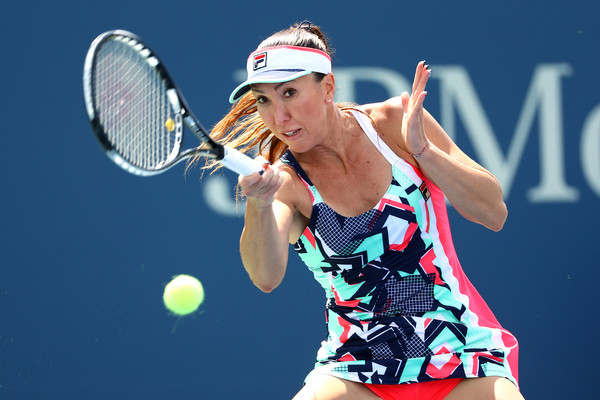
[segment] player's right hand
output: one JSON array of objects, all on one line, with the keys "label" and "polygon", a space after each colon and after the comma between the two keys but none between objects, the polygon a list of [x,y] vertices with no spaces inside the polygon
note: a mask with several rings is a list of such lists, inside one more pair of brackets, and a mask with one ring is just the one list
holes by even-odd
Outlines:
[{"label": "player's right hand", "polygon": [[242,192],[246,197],[247,203],[255,207],[261,208],[269,206],[273,203],[276,194],[283,182],[283,178],[277,165],[271,165],[263,156],[259,156],[254,159],[263,166],[263,170],[247,176],[240,175],[237,180]]}]

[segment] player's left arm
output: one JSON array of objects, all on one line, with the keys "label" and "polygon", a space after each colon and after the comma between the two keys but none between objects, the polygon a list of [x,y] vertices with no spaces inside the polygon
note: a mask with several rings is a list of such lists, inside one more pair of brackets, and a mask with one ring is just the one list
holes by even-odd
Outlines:
[{"label": "player's left arm", "polygon": [[365,107],[377,124],[380,136],[398,155],[417,167],[442,190],[450,202],[460,214],[469,220],[483,225],[496,232],[502,228],[507,217],[507,209],[504,201],[501,187],[494,175],[469,157],[457,146],[431,114],[424,109],[423,104],[426,94],[425,88],[430,74],[427,66],[422,62],[417,66],[411,94],[404,93],[400,96],[378,104]]},{"label": "player's left arm", "polygon": [[502,228],[506,220],[508,212],[503,197],[501,186],[493,174],[469,157],[456,145],[439,124],[427,111],[423,109],[423,119],[425,132],[429,142],[428,146],[416,160],[421,171],[442,190],[450,202],[460,214],[469,220],[483,225],[491,230],[498,231]]}]

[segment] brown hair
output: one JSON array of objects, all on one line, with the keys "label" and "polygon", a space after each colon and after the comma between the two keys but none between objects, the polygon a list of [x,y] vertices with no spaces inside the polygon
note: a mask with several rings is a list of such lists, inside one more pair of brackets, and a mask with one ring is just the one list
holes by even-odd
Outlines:
[{"label": "brown hair", "polygon": [[[258,153],[264,156],[269,162],[273,163],[286,151],[287,146],[273,135],[261,119],[257,111],[256,101],[250,92],[244,95],[233,105],[229,111],[212,129],[211,136],[219,142],[226,143],[244,153],[258,145]],[[261,42],[257,49],[282,45],[288,45],[314,48],[324,51],[331,56],[333,51],[330,47],[327,39],[320,29],[309,22],[305,21],[273,34]],[[322,80],[325,75],[317,73],[312,73],[317,81]],[[208,161],[207,166],[218,168],[219,164]],[[196,163],[199,157],[194,157],[188,166]],[[350,108],[346,105],[337,105],[341,108]]]}]

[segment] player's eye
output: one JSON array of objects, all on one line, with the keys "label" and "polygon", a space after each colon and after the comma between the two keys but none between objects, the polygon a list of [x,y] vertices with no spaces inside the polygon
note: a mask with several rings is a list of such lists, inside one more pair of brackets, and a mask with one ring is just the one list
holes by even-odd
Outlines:
[{"label": "player's eye", "polygon": [[295,95],[296,91],[295,89],[289,88],[291,89],[286,89],[283,94],[283,97],[289,98]]},{"label": "player's eye", "polygon": [[260,96],[256,97],[256,102],[259,104],[265,104],[269,101],[268,100],[265,96]]}]

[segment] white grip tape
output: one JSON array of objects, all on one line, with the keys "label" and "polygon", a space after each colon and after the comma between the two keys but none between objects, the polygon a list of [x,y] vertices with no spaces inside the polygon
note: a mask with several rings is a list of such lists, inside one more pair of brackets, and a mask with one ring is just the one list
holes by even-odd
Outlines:
[{"label": "white grip tape", "polygon": [[239,174],[247,176],[255,172],[261,171],[263,167],[251,158],[235,149],[230,147],[225,146],[224,149],[225,153],[223,159],[219,160],[221,164],[231,170]]}]

